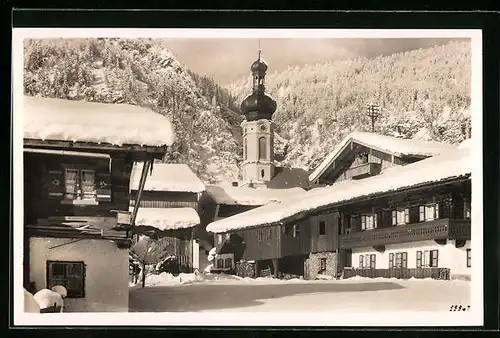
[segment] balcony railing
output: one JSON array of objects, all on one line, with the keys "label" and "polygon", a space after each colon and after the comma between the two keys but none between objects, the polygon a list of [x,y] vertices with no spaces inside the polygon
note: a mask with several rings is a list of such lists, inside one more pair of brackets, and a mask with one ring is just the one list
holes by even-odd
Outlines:
[{"label": "balcony railing", "polygon": [[346,249],[350,248],[376,246],[417,241],[437,239],[458,239],[469,240],[471,235],[471,225],[470,220],[460,219],[450,219],[446,218],[427,222],[402,225],[388,228],[383,228],[350,233],[340,236],[340,248]]},{"label": "balcony railing", "polygon": [[411,278],[422,279],[428,278],[446,280],[450,279],[450,268],[443,268],[431,267],[429,268],[402,268],[380,269],[357,269],[345,268],[343,271],[343,278],[350,278],[356,276],[372,278],[388,278],[407,279]]},{"label": "balcony railing", "polygon": [[346,174],[347,174],[347,176],[353,179],[357,179],[370,176],[376,175],[380,173],[381,169],[381,164],[377,163],[365,163],[349,169]]}]

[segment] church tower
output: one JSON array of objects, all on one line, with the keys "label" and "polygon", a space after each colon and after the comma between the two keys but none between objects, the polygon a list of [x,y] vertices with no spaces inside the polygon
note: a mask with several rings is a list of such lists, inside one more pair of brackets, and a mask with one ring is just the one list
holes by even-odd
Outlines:
[{"label": "church tower", "polygon": [[243,162],[242,166],[243,176],[243,184],[264,185],[274,177],[275,166],[274,165],[274,155],[273,138],[275,126],[271,119],[277,107],[276,102],[270,97],[265,94],[265,77],[268,66],[260,57],[261,52],[259,49],[258,59],[251,65],[251,69],[253,80],[253,85],[252,94],[247,97],[241,104],[241,111],[245,115],[245,119],[241,124],[243,132]]}]

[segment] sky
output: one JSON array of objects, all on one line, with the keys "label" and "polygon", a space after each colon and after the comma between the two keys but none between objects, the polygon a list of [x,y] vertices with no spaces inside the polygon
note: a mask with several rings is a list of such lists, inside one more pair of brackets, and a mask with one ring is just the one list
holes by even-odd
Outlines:
[{"label": "sky", "polygon": [[336,39],[288,39],[268,38],[264,39],[246,38],[242,39],[220,38],[201,38],[181,39],[164,39],[165,46],[176,55],[180,62],[184,63],[188,68],[202,75],[212,76],[220,85],[226,85],[250,75],[250,64],[256,60],[259,47],[262,51],[262,58],[269,64],[269,72],[283,70],[290,66],[319,63],[358,56],[373,57],[440,45],[450,42],[453,39],[424,38],[408,38]]}]

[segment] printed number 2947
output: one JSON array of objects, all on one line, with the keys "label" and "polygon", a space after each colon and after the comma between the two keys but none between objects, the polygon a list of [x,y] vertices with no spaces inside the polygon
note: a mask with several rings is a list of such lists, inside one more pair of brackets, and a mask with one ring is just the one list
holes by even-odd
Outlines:
[{"label": "printed number 2947", "polygon": [[450,311],[469,311],[470,309],[470,305],[465,306],[461,305],[452,305],[451,304],[449,312]]}]

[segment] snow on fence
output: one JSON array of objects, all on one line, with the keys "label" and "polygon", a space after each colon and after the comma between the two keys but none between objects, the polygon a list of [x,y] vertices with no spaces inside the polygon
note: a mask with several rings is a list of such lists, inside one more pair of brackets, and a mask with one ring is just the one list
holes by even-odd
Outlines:
[{"label": "snow on fence", "polygon": [[438,268],[432,267],[430,268],[413,268],[379,269],[343,269],[343,279],[354,277],[356,276],[372,278],[389,278],[408,279],[412,278],[421,279],[429,278],[443,280],[450,280],[450,268]]}]

